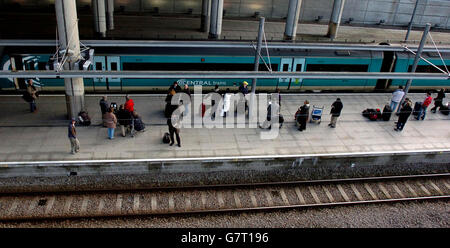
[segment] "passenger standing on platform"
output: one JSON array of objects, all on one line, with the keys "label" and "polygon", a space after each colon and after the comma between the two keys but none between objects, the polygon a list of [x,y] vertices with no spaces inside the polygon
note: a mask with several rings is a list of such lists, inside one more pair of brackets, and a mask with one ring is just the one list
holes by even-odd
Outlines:
[{"label": "passenger standing on platform", "polygon": [[[187,83],[184,86],[183,92],[189,96],[190,99],[191,97],[191,95],[189,87]],[[187,115],[189,114],[190,107],[190,103],[189,103],[187,104],[186,104],[184,113],[182,114]]]},{"label": "passenger standing on platform", "polygon": [[174,122],[172,122],[172,115],[176,108],[178,108],[178,106],[174,106],[174,108],[171,108],[171,110],[169,118],[167,120],[167,124],[169,129],[170,139],[170,144],[168,145],[172,146],[173,145],[175,141],[174,139],[174,135],[175,133],[176,137],[178,147],[181,147],[180,130],[180,121],[181,123],[180,117],[182,116],[174,116]]},{"label": "passenger standing on platform", "polygon": [[80,146],[79,140],[77,139],[76,134],[75,122],[77,121],[73,117],[68,127],[68,137],[70,141],[71,145],[71,154],[75,154],[75,153],[79,152]]},{"label": "passenger standing on platform", "polygon": [[337,119],[338,119],[341,113],[341,111],[343,107],[343,105],[340,98],[337,98],[335,102],[332,104],[330,113],[331,115],[331,119],[330,124],[327,125],[331,127],[331,128],[335,128],[336,126]]},{"label": "passenger standing on platform", "polygon": [[239,91],[245,96],[247,93],[248,95],[248,84],[245,80],[242,85],[239,87]]},{"label": "passenger standing on platform", "polygon": [[420,120],[420,119],[424,120],[425,119],[427,107],[431,104],[432,101],[431,92],[427,92],[426,95],[426,97],[424,101],[421,106],[418,116],[417,115],[416,120]]},{"label": "passenger standing on platform", "polygon": [[172,89],[175,90],[176,94],[177,92],[181,92],[181,87],[177,84],[179,83],[175,81],[172,86],[171,85],[168,91],[170,92]]},{"label": "passenger standing on platform", "polygon": [[223,108],[221,112],[221,116],[224,117],[226,117],[228,112],[230,109],[231,101],[231,97],[230,90],[231,89],[227,88],[225,93],[224,96],[224,103]]},{"label": "passenger standing on platform", "polygon": [[114,139],[114,131],[116,127],[117,121],[117,119],[113,112],[114,111],[111,107],[105,115],[105,119],[108,130],[108,138],[110,139]]},{"label": "passenger standing on platform", "polygon": [[106,127],[105,116],[105,115],[107,112],[109,108],[110,107],[108,102],[107,101],[107,96],[103,96],[102,99],[101,99],[99,104],[101,109],[102,115],[103,127]]},{"label": "passenger standing on platform", "polygon": [[306,100],[304,101],[304,105],[300,107],[296,114],[296,120],[299,126],[298,130],[301,131],[305,130],[306,128],[306,123],[309,117],[309,102],[310,101]]},{"label": "passenger standing on platform", "polygon": [[125,110],[129,111],[131,114],[134,110],[134,101],[130,98],[128,94],[127,94],[125,98],[126,98],[126,101],[124,106]]},{"label": "passenger standing on platform", "polygon": [[120,124],[122,136],[125,137],[127,132],[131,132],[132,126],[131,128],[132,120],[132,116],[130,112],[124,109],[124,104],[120,105],[119,110],[117,116],[119,124]]},{"label": "passenger standing on platform", "polygon": [[398,120],[394,129],[396,131],[402,131],[404,127],[404,126],[412,112],[412,110],[411,105],[412,105],[411,101],[405,99],[404,103],[401,108]]},{"label": "passenger standing on platform", "polygon": [[397,90],[396,90],[391,94],[393,95],[391,101],[390,107],[392,112],[395,112],[399,103],[402,99],[405,93],[402,86],[399,86]]},{"label": "passenger standing on platform", "polygon": [[278,95],[279,100],[278,98],[279,101],[278,104],[279,106],[281,111],[281,98],[280,89],[278,88],[276,88],[276,92]]},{"label": "passenger standing on platform", "polygon": [[443,87],[438,93],[437,97],[433,100],[435,100],[434,105],[434,106],[430,111],[434,113],[436,113],[437,108],[439,107],[439,108],[443,106],[443,98],[445,98],[445,90]]},{"label": "passenger standing on platform", "polygon": [[34,85],[32,79],[30,79],[28,80],[27,93],[28,93],[30,97],[29,96],[30,102],[30,112],[32,113],[36,113],[37,109],[36,105],[36,101],[38,97],[38,92]]},{"label": "passenger standing on platform", "polygon": [[[214,120],[215,118],[215,113],[216,109],[217,109],[215,100],[211,100],[211,107],[212,111],[210,112],[212,112],[211,119]],[[213,92],[214,93],[220,94],[220,90],[218,85],[216,84],[214,89]]]}]

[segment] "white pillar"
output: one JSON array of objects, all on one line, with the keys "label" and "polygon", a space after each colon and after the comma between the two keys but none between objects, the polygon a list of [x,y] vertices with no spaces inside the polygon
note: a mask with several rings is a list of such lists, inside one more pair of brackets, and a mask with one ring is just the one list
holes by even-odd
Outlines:
[{"label": "white pillar", "polygon": [[211,10],[210,27],[209,36],[207,36],[211,39],[219,39],[220,37],[222,26],[223,6],[223,0],[211,0]]},{"label": "white pillar", "polygon": [[345,0],[334,0],[333,9],[328,28],[328,31],[327,36],[331,38],[331,39],[335,39],[337,35],[337,33],[340,23],[343,11],[344,6],[345,4]]},{"label": "white pillar", "polygon": [[107,29],[110,30],[114,30],[114,15],[113,17],[114,11],[114,0],[106,0],[106,19]]},{"label": "white pillar", "polygon": [[103,37],[106,37],[106,19],[105,12],[106,14],[105,7],[105,0],[92,0],[92,6],[93,10],[94,22],[95,32],[99,34]]},{"label": "white pillar", "polygon": [[295,40],[297,29],[298,21],[300,13],[301,8],[302,0],[289,0],[289,4],[288,13],[286,21],[284,37],[285,40]]},{"label": "white pillar", "polygon": [[204,32],[208,33],[209,31],[210,25],[211,7],[211,0],[202,0],[202,5],[201,24],[201,31]]},{"label": "white pillar", "polygon": [[[67,49],[66,55],[68,58],[63,67],[64,70],[75,70],[75,63],[81,58],[80,53],[77,12],[76,11],[76,4],[75,0],[55,0],[55,6],[57,21],[57,26],[60,49],[62,50]],[[76,118],[78,114],[84,107],[84,87],[83,78],[65,78],[65,90],[68,118]]]}]

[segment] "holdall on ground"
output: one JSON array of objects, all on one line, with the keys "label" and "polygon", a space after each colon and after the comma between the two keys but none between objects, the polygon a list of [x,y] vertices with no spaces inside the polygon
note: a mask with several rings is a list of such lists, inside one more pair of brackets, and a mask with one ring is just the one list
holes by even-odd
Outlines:
[{"label": "holdall on ground", "polygon": [[420,102],[416,102],[414,106],[413,115],[416,116],[418,115],[421,108],[422,103]]},{"label": "holdall on ground", "polygon": [[441,106],[439,110],[440,112],[441,113],[445,115],[449,115],[450,111],[450,107],[449,109],[448,105],[444,105],[442,106]]},{"label": "holdall on ground", "polygon": [[389,105],[385,105],[384,109],[383,110],[382,117],[383,121],[389,121],[392,113],[392,111]]},{"label": "holdall on ground", "polygon": [[378,118],[377,112],[376,111],[374,112],[369,113],[369,119],[372,121],[376,121]]},{"label": "holdall on ground", "polygon": [[365,110],[362,112],[363,117],[369,118],[371,113],[375,113],[374,112],[376,113],[376,110],[375,109],[371,109],[369,108]]},{"label": "holdall on ground", "polygon": [[165,134],[164,132],[163,139],[163,143],[170,143],[170,134],[166,132]]}]

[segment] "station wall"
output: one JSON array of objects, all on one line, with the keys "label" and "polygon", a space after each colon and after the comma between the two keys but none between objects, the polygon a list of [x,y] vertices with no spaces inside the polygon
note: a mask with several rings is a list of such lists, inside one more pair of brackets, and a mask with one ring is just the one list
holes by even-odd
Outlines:
[{"label": "station wall", "polygon": [[[409,23],[414,7],[416,0],[346,0],[341,23],[397,25],[404,26]],[[202,4],[202,0],[115,0],[115,10],[129,12],[157,12],[164,14],[176,13],[179,14],[192,14],[197,15],[201,13]],[[286,18],[289,0],[224,0],[224,17],[253,17],[257,11],[262,16],[273,19],[281,19]],[[424,26],[428,21],[437,27],[450,29],[450,0],[419,0],[414,26]],[[312,22],[327,23],[330,17],[333,4],[333,0],[303,0],[300,18],[300,22]],[[44,8],[54,3],[54,0],[0,0],[0,5],[11,5],[15,4],[25,8],[39,7]],[[83,7],[90,6],[92,0],[77,0],[78,7]]]}]

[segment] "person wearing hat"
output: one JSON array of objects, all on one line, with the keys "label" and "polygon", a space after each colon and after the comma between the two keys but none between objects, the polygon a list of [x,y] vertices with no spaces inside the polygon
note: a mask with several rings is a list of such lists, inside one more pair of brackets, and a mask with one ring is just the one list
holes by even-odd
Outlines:
[{"label": "person wearing hat", "polygon": [[248,95],[248,84],[245,80],[242,85],[239,87],[239,91],[245,96],[247,93]]},{"label": "person wearing hat", "polygon": [[75,118],[72,118],[72,119],[68,127],[68,137],[70,141],[71,145],[71,154],[75,154],[75,153],[79,152],[80,146],[79,140],[78,140],[76,136],[75,121],[76,123]]}]

